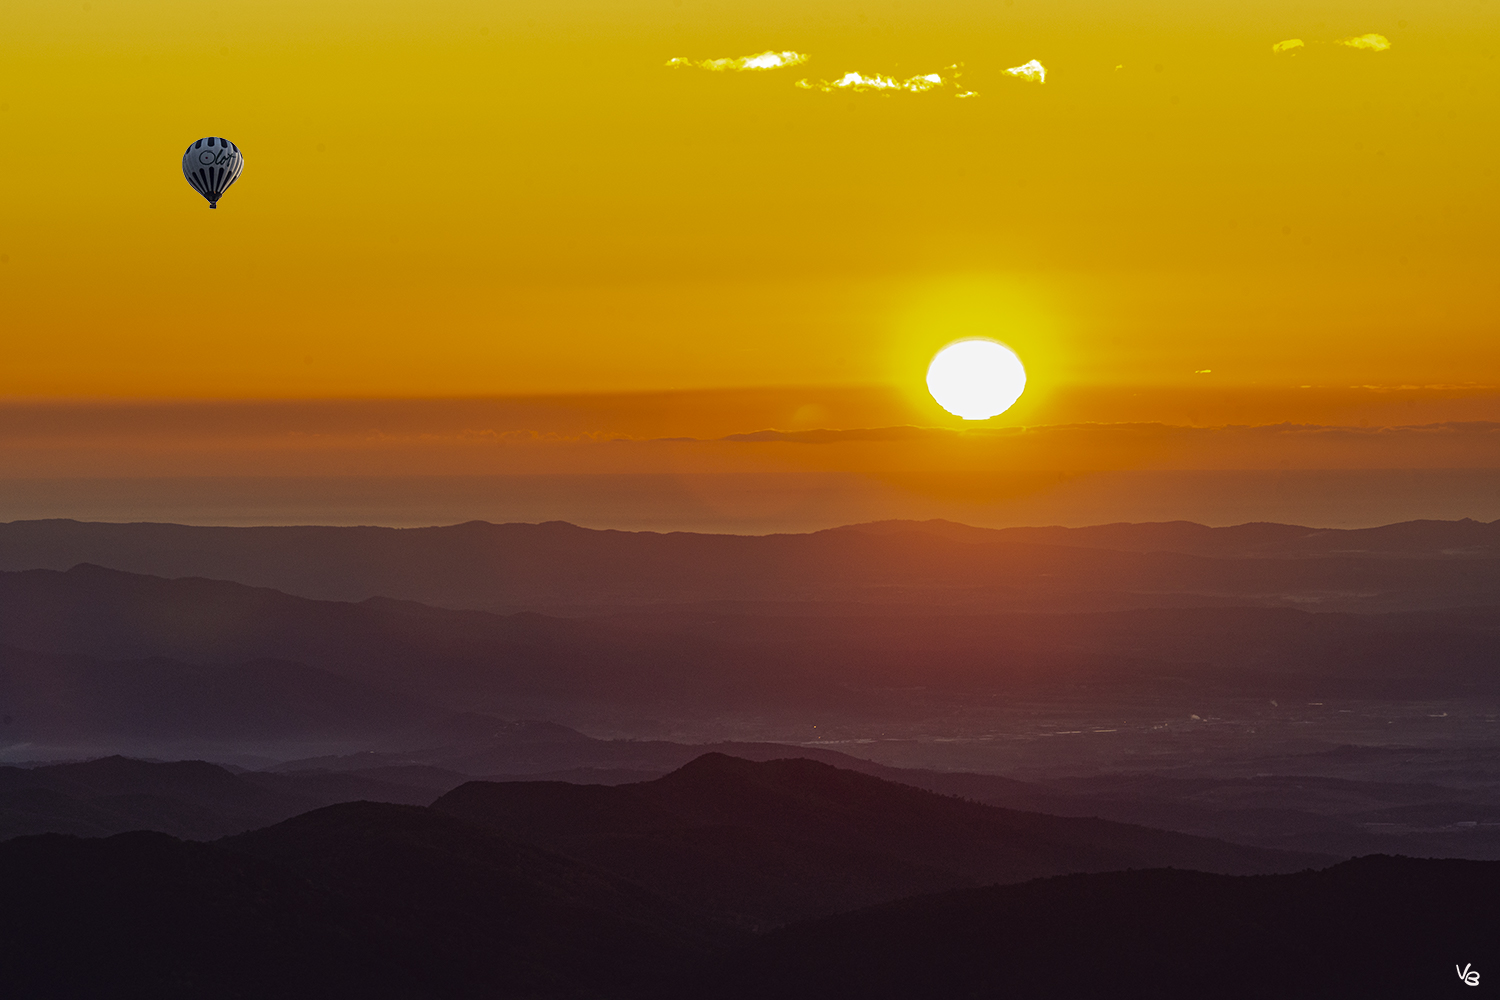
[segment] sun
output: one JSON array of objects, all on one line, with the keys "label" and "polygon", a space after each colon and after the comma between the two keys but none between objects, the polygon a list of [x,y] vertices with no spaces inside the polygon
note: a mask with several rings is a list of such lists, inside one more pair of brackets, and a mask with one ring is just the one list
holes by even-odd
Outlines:
[{"label": "sun", "polygon": [[1021,395],[1026,385],[1026,372],[1018,356],[1009,348],[999,342],[987,339],[966,339],[947,345],[935,355],[927,371],[927,385],[934,399],[947,411],[968,420],[988,419],[1009,409]]}]

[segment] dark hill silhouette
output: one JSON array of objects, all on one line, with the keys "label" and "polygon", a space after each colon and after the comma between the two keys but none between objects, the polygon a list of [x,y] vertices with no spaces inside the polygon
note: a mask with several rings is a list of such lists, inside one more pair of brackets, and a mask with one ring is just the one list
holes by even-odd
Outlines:
[{"label": "dark hill silhouette", "polygon": [[141,832],[94,840],[52,835],[17,839],[0,845],[0,938],[0,979],[8,996],[64,1000],[86,996],[178,1000],[211,996],[225,998],[375,996],[427,998],[436,996],[405,968],[354,907],[283,868],[204,844],[186,843],[162,834]]},{"label": "dark hill silhouette", "polygon": [[[912,899],[777,931],[706,971],[682,996],[702,1000],[778,1000],[812,996],[834,1000],[909,1000],[913,997],[1048,997],[1069,1000],[1215,997],[1230,1000],[1313,997],[1327,1000],[1481,995],[1491,968],[1500,968],[1500,912],[1492,903],[1500,889],[1500,863],[1369,856],[1320,871],[1241,878],[1168,869],[1084,874]],[[1480,990],[1465,987],[1455,968],[1481,971]]]},{"label": "dark hill silhouette", "polygon": [[[82,762],[28,767],[0,767],[0,840],[45,832],[101,837],[133,830],[154,830],[186,839],[209,840],[266,826],[324,806],[358,800],[426,806],[438,797],[472,780],[474,776],[431,766],[390,764],[385,754],[360,754],[314,762],[298,762],[268,771],[235,770],[202,761],[157,762],[114,756]],[[1064,800],[1036,786],[999,777],[900,770],[820,748],[792,748],[781,744],[719,744],[722,748],[747,760],[777,760],[794,752],[839,767],[910,784],[936,781],[975,795],[1007,795],[1088,808],[1088,799]],[[674,770],[703,755],[705,748],[682,744],[592,740],[562,726],[511,724],[520,732],[518,743],[555,730],[573,738],[563,746],[590,748],[599,762],[624,754],[645,755],[663,771]],[[616,769],[578,768],[568,778],[513,776],[508,780],[543,781],[569,780],[581,784],[626,784],[662,776]]]},{"label": "dark hill silhouette", "polygon": [[[22,767],[0,766],[0,839],[45,833],[100,837],[135,830],[153,830],[186,839],[207,840],[259,828],[325,805],[360,800],[423,806],[477,776],[430,765],[391,762],[410,755],[365,753],[284,764],[265,771],[233,769],[202,761],[157,762],[116,755],[82,762]],[[493,780],[564,781],[581,784],[625,784],[654,779],[704,754],[706,747],[678,743],[593,740],[574,731],[544,724],[500,723],[516,733],[513,741],[488,747],[490,760],[479,754],[477,763],[506,762],[523,769],[519,774],[495,775]],[[779,744],[725,743],[715,745],[747,760],[781,759],[793,752],[840,767],[920,786],[933,781],[976,795],[1002,795],[1027,803],[1064,804],[1075,811],[1092,807],[1088,799],[1064,799],[1030,784],[993,776],[904,771],[817,747],[794,748]],[[582,759],[592,764],[531,774],[524,769],[545,765]],[[651,770],[608,766],[622,763],[649,765]],[[558,733],[555,742],[535,742],[541,735]]]},{"label": "dark hill silhouette", "polygon": [[358,802],[313,812],[276,826],[210,845],[184,842],[156,833],[128,833],[97,841],[49,835],[0,843],[0,941],[0,978],[8,995],[42,998],[109,997],[193,999],[198,997],[595,998],[658,995],[675,972],[734,935],[618,879],[427,809]]},{"label": "dark hill silhouette", "polygon": [[[738,758],[762,761],[784,759],[790,754],[905,785],[1030,813],[1102,819],[1250,845],[1344,857],[1394,851],[1424,857],[1494,858],[1493,803],[1468,791],[1419,783],[1393,785],[1299,776],[1212,781],[1143,776],[1115,776],[1040,784],[991,775],[889,767],[822,748],[724,742],[716,750]],[[325,805],[360,800],[424,806],[477,776],[441,767],[392,761],[409,755],[367,753],[280,765],[271,771],[235,771],[200,761],[161,763],[116,757],[80,763],[30,767],[0,767],[0,839],[50,832],[100,837],[133,830],[155,830],[187,839],[204,840],[255,829]],[[649,782],[715,748],[660,742],[590,740],[575,732],[567,743],[528,743],[528,730],[561,728],[512,724],[521,732],[515,746],[490,746],[490,759],[522,767],[524,771],[488,780],[615,785]],[[593,765],[530,773],[550,753],[562,760],[591,760]],[[1205,792],[1230,793],[1229,803],[1212,808],[1200,799]],[[1359,824],[1400,822],[1376,834]],[[1346,803],[1330,815],[1329,800]]]},{"label": "dark hill silhouette", "polygon": [[[499,723],[502,733],[491,740],[399,753],[363,753],[296,760],[273,766],[271,772],[290,773],[303,780],[318,772],[333,775],[350,772],[378,779],[422,760],[445,776],[458,775],[458,779],[439,790],[445,792],[470,779],[542,781],[552,780],[586,784],[621,784],[656,779],[711,751],[753,761],[785,759],[789,754],[902,782],[904,776],[921,776],[923,781],[936,774],[890,767],[824,747],[765,742],[723,741],[707,744],[691,744],[661,740],[604,740],[591,738],[566,727],[537,723]],[[1022,782],[993,776],[970,775],[983,783],[984,794],[995,794],[995,789],[1037,789]],[[634,772],[620,781],[605,779]],[[572,772],[572,776],[559,776],[559,772]],[[553,739],[538,738],[553,733]]]},{"label": "dark hill silhouette", "polygon": [[0,569],[67,569],[82,562],[159,576],[226,579],[316,599],[354,601],[380,596],[456,608],[585,612],[606,608],[713,602],[915,605],[982,610],[1100,610],[1155,606],[1284,605],[1379,611],[1500,604],[1500,523],[1421,521],[1360,530],[1323,530],[1265,523],[1215,529],[1185,522],[1069,528],[978,529],[946,522],[886,522],[797,535],[744,536],[590,530],[561,522],[498,525],[481,522],[421,529],[362,527],[195,527],[166,524],[106,524],[53,520],[0,524]]},{"label": "dark hill silhouette", "polygon": [[777,1000],[811,996],[876,1000],[932,996],[1094,998],[1427,997],[1459,989],[1454,963],[1487,974],[1496,963],[1500,924],[1492,901],[1500,887],[1500,864],[1369,857],[1321,871],[1243,878],[1169,869],[1083,874],[925,896],[781,928],[756,941],[615,877],[430,810],[354,802],[214,844],[189,843],[149,832],[92,840],[48,835],[0,843],[0,976],[7,994],[48,1000],[86,996],[186,1000],[190,998],[447,998]]},{"label": "dark hill silhouette", "polygon": [[1001,809],[939,795],[804,759],[751,762],[713,752],[656,781],[614,787],[573,785],[557,782],[470,782],[435,800],[432,809],[480,823],[612,871],[691,906],[752,927],[788,922],[907,895],[969,885],[1020,881],[1042,875],[1168,864],[1231,873],[1295,870],[1319,858],[1287,854],[1092,819],[1067,819]]},{"label": "dark hill silhouette", "polygon": [[583,989],[600,996],[661,978],[662,969],[738,936],[630,882],[448,814],[417,807],[358,802],[324,808],[267,828],[222,840],[219,847],[279,865],[355,903],[364,912],[429,971],[428,985],[438,996],[458,996],[490,990],[501,996],[564,993]]}]

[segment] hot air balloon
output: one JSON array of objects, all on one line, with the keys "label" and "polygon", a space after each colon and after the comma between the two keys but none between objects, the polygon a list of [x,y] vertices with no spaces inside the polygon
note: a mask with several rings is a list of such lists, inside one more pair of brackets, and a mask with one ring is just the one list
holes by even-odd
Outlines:
[{"label": "hot air balloon", "polygon": [[189,184],[209,201],[209,208],[216,208],[218,200],[240,175],[244,164],[243,155],[234,144],[223,138],[211,137],[198,140],[188,147],[183,157],[183,172]]}]

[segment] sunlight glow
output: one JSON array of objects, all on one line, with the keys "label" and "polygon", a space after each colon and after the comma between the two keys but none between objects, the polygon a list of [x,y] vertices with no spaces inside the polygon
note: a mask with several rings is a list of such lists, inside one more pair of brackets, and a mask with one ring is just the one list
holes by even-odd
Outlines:
[{"label": "sunlight glow", "polygon": [[928,368],[926,381],[933,398],[947,411],[968,420],[984,420],[1004,412],[1013,405],[1025,389],[1026,373],[1021,361],[1011,349],[996,341],[987,339],[972,339],[955,342],[941,349],[934,357]]},{"label": "sunlight glow", "polygon": [[1045,83],[1046,77],[1046,69],[1038,60],[1033,59],[1023,65],[1006,69],[1006,73],[1031,82]]},{"label": "sunlight glow", "polygon": [[694,61],[686,58],[674,58],[665,63],[669,68],[698,68],[718,72],[727,71],[770,70],[799,64],[807,61],[808,55],[792,51],[768,51],[755,55],[736,58],[726,58]]}]

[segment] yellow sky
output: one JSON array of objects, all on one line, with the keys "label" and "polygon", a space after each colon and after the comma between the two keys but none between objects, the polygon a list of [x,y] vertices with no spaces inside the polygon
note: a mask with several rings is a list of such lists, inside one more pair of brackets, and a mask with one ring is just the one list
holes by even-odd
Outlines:
[{"label": "yellow sky", "polygon": [[[1027,363],[1036,400],[1086,387],[1262,387],[1500,384],[1495,185],[1500,5],[1493,2],[1149,3],[938,0],[509,2],[11,0],[0,11],[0,315],[5,348],[0,393],[12,397],[417,397],[875,384],[918,396],[927,357],[951,338],[983,333],[1009,342]],[[201,135],[229,136],[246,152],[245,174],[212,213],[180,176],[182,148]],[[849,72],[944,79],[925,93],[824,92],[795,82],[836,81]],[[804,64],[755,73],[667,67],[667,60],[734,58],[772,50],[806,54]],[[1383,53],[1333,44],[1369,32],[1390,39]],[[1044,85],[1004,72],[1034,58],[1048,70]],[[1277,55],[1272,44],[1295,37],[1305,45]],[[1284,419],[1268,401],[1261,422]]]}]

